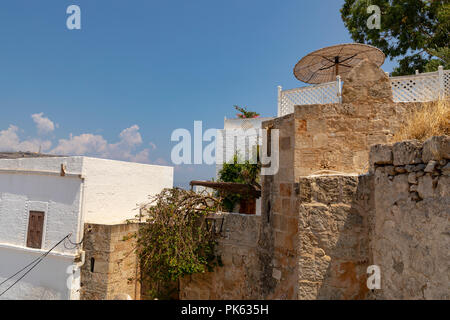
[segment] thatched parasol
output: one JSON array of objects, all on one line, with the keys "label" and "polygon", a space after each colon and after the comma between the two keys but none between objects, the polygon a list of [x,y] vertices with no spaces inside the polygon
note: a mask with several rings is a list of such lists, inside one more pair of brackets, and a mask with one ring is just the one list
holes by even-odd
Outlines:
[{"label": "thatched parasol", "polygon": [[352,44],[342,44],[328,47],[312,52],[301,59],[296,65],[294,69],[294,74],[297,79],[306,83],[315,84],[330,82],[335,80],[339,74],[343,79],[347,73],[362,60],[366,59],[374,63],[379,67],[384,63],[385,57],[384,53],[379,49],[369,45],[354,43]]}]

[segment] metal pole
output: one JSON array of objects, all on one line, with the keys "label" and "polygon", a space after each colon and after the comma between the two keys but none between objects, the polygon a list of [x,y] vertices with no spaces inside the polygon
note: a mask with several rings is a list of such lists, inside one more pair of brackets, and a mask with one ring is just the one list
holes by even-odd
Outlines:
[{"label": "metal pole", "polygon": [[342,103],[342,89],[341,82],[341,78],[339,75],[335,78],[337,78],[337,88],[339,103]]}]

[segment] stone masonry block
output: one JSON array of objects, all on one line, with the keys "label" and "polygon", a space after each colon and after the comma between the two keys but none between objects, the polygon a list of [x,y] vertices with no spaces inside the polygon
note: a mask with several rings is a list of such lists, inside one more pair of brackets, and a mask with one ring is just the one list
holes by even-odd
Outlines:
[{"label": "stone masonry block", "polygon": [[395,166],[399,166],[411,164],[417,164],[422,162],[422,143],[417,140],[408,140],[406,141],[398,142],[393,145],[393,163]]},{"label": "stone masonry block", "polygon": [[430,162],[428,161],[433,160],[438,161],[444,159],[450,159],[450,136],[436,136],[432,137],[425,141],[423,145],[422,158],[424,163]]},{"label": "stone masonry block", "polygon": [[373,169],[374,164],[392,164],[393,162],[393,146],[391,145],[381,144],[378,144],[371,146],[369,159],[370,157],[370,165]]}]

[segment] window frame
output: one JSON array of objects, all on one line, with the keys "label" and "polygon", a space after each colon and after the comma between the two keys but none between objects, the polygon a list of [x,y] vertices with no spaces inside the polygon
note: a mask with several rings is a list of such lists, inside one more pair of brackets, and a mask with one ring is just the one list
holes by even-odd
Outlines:
[{"label": "window frame", "polygon": [[[26,243],[26,247],[34,249],[42,249],[43,244],[44,240],[44,235],[45,231],[44,229],[45,225],[45,221],[46,215],[44,211],[30,210],[28,216],[28,225]],[[41,222],[34,222],[32,218],[35,217],[39,217],[39,216],[43,217]],[[33,232],[41,233],[37,237]]]}]

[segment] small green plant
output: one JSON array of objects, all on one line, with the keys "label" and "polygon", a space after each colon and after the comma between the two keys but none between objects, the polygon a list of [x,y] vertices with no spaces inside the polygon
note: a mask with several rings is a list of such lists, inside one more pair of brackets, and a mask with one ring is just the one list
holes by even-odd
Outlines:
[{"label": "small green plant", "polygon": [[149,298],[167,299],[172,296],[177,287],[175,283],[181,278],[187,275],[212,271],[215,266],[221,265],[220,258],[216,256],[214,251],[216,244],[215,233],[205,218],[208,214],[216,212],[220,201],[212,196],[200,194],[178,188],[164,190],[159,194],[151,198],[150,203],[144,207],[144,222],[139,229],[137,251],[140,259],[141,281],[151,285],[148,294]]},{"label": "small green plant", "polygon": [[[258,158],[256,163],[252,163],[248,160],[244,161],[241,161],[239,155],[235,154],[232,161],[227,163],[224,163],[222,168],[219,172],[219,182],[230,182],[253,185],[258,185],[261,166]],[[235,205],[243,199],[247,199],[247,196],[238,194],[221,194],[219,191],[218,195],[222,196],[222,204],[225,209],[230,212],[234,209]],[[258,153],[258,147],[257,149],[257,155]]]},{"label": "small green plant", "polygon": [[260,116],[261,115],[257,113],[252,111],[248,111],[246,108],[235,105],[234,107],[237,111],[241,112],[237,114],[237,117],[243,119],[247,119],[256,118]]}]

